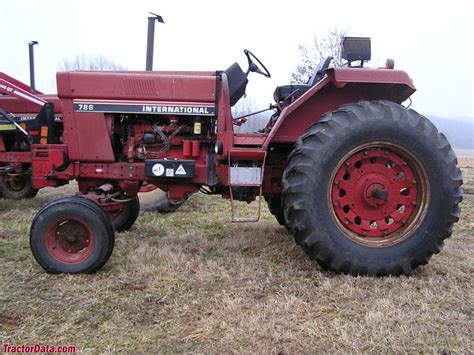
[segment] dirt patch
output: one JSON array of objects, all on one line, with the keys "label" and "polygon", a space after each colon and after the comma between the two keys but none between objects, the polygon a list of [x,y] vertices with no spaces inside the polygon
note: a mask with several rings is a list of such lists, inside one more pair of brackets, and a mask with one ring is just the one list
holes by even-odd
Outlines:
[{"label": "dirt patch", "polygon": [[20,314],[14,311],[7,311],[3,313],[0,313],[0,329],[6,327],[4,328],[11,327],[17,327],[21,325],[23,316]]}]

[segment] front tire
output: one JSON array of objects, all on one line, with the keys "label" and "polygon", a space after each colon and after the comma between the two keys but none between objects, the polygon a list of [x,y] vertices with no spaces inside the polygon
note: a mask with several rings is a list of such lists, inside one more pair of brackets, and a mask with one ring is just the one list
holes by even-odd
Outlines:
[{"label": "front tire", "polygon": [[39,264],[49,273],[92,273],[100,269],[108,261],[114,246],[114,230],[109,217],[101,207],[92,201],[79,196],[71,196],[54,200],[42,207],[33,220],[30,232],[30,245],[33,255]]},{"label": "front tire", "polygon": [[31,176],[27,174],[19,174],[19,175],[12,177],[8,179],[4,179],[1,181],[1,185],[2,194],[5,199],[12,199],[16,200],[35,197],[38,193],[38,189],[33,188],[31,182]]},{"label": "front tire", "polygon": [[137,219],[140,211],[140,204],[138,196],[134,196],[130,201],[123,203],[122,207],[116,210],[109,212],[109,215],[115,230],[115,231],[120,232],[129,230],[133,226]]},{"label": "front tire", "polygon": [[410,274],[419,266],[427,263],[431,256],[441,250],[444,240],[452,234],[452,226],[459,218],[460,210],[458,205],[462,199],[462,176],[455,156],[447,140],[428,119],[395,103],[384,101],[375,101],[344,105],[338,110],[324,115],[321,120],[308,128],[306,132],[296,143],[283,177],[284,214],[298,244],[302,246],[306,253],[326,269],[356,275],[389,275]]},{"label": "front tire", "polygon": [[280,225],[286,227],[288,230],[288,226],[285,220],[284,213],[281,196],[277,195],[278,196],[273,196],[267,199],[267,202],[268,208],[270,212],[275,218]]}]

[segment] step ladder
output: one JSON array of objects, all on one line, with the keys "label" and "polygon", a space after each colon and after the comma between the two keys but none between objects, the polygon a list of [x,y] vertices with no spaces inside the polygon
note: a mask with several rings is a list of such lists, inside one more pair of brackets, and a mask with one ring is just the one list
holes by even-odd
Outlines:
[{"label": "step ladder", "polygon": [[[232,220],[233,223],[244,222],[258,222],[261,214],[262,194],[262,189],[265,163],[266,159],[266,150],[260,150],[257,155],[258,156],[254,166],[240,166],[236,163],[232,164],[232,158],[241,160],[245,160],[246,154],[249,150],[242,148],[234,148],[229,151],[228,159],[229,167],[229,187],[231,208]],[[233,187],[253,187],[258,188],[259,192],[258,197],[258,202],[257,215],[254,217],[241,217],[237,216],[237,210],[235,203],[233,191]],[[251,151],[255,156],[255,149]]]}]

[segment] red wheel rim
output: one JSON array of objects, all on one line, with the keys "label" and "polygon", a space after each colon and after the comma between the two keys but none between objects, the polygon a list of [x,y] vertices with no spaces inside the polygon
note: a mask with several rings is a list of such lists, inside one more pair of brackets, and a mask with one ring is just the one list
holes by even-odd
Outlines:
[{"label": "red wheel rim", "polygon": [[59,220],[50,226],[46,232],[45,241],[46,249],[53,258],[61,262],[69,264],[77,264],[82,262],[88,258],[94,249],[95,239],[93,234],[85,223],[77,219],[65,218]]},{"label": "red wheel rim", "polygon": [[144,184],[140,187],[139,192],[142,193],[150,192],[155,190],[159,188],[155,185],[148,183],[146,184]]},{"label": "red wheel rim", "polygon": [[112,222],[114,223],[120,219],[126,211],[127,207],[127,203],[117,202],[113,202],[111,203],[101,204],[102,208],[107,212]]},{"label": "red wheel rim", "polygon": [[347,237],[359,243],[370,246],[383,246],[396,244],[410,236],[415,228],[420,222],[426,210],[428,195],[428,183],[423,167],[413,155],[399,146],[389,143],[376,143],[361,147],[345,156],[338,165],[333,175],[330,193],[331,209],[339,227]]},{"label": "red wheel rim", "polygon": [[121,217],[124,212],[125,207],[119,209],[111,211],[108,211],[108,213],[112,222],[116,222]]}]

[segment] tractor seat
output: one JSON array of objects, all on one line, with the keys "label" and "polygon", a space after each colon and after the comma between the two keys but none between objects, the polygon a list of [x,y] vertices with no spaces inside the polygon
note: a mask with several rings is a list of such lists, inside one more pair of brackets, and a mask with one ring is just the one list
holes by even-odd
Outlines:
[{"label": "tractor seat", "polygon": [[286,85],[278,87],[276,89],[274,93],[274,97],[275,101],[285,101],[292,96],[294,100],[295,99],[299,97],[307,91],[311,86],[307,84],[289,84],[291,85]]},{"label": "tractor seat", "polygon": [[302,95],[322,79],[324,78],[326,69],[328,68],[333,58],[334,57],[327,57],[321,61],[315,69],[315,73],[311,76],[306,84],[293,84],[277,87],[274,93],[274,99],[276,102],[280,102],[284,101],[288,103],[292,102]]}]

